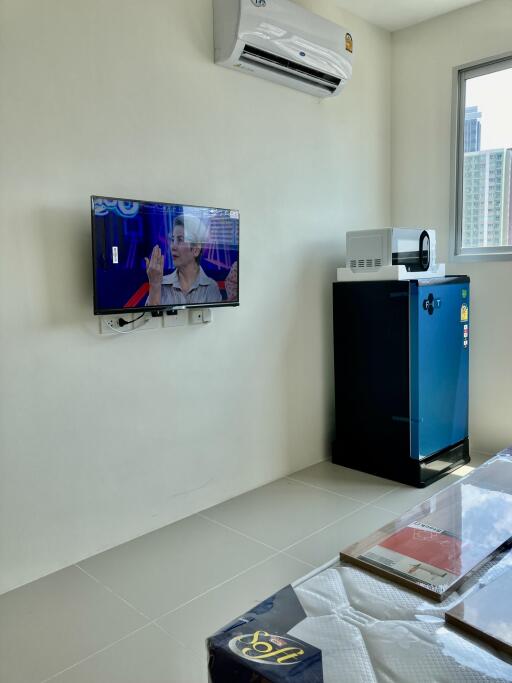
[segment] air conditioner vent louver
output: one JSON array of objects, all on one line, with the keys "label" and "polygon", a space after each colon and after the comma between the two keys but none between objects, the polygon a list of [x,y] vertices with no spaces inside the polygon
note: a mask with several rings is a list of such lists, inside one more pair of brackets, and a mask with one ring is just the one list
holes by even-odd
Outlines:
[{"label": "air conditioner vent louver", "polygon": [[335,92],[341,82],[340,78],[309,67],[304,64],[295,62],[250,45],[246,44],[240,56],[240,61],[244,63],[256,65],[267,70],[279,73],[286,74],[287,76],[318,87],[323,89],[331,93]]},{"label": "air conditioner vent louver", "polygon": [[356,268],[356,266],[357,264],[355,259],[352,259],[350,262],[351,268]]},{"label": "air conditioner vent louver", "polygon": [[373,260],[371,259],[367,259],[366,262],[366,266],[370,268],[373,266]]},{"label": "air conditioner vent louver", "polygon": [[352,76],[353,36],[346,28],[315,13],[290,0],[213,0],[214,48],[214,60],[218,65],[279,84],[319,98],[328,98],[338,95]]},{"label": "air conditioner vent louver", "polygon": [[363,267],[365,266],[365,262],[364,259],[359,259],[358,262],[358,267]]},{"label": "air conditioner vent louver", "polygon": [[375,266],[380,267],[382,263],[382,262],[380,258],[376,258],[375,261]]}]

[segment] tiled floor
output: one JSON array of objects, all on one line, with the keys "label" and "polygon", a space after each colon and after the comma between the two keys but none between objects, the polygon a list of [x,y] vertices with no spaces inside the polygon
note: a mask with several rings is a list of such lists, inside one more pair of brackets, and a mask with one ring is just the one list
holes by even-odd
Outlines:
[{"label": "tiled floor", "polygon": [[340,549],[393,519],[398,514],[469,472],[468,466],[426,489],[418,490],[323,462],[262,487],[32,583],[0,597],[0,683],[207,683],[205,637],[277,590],[335,557]]}]

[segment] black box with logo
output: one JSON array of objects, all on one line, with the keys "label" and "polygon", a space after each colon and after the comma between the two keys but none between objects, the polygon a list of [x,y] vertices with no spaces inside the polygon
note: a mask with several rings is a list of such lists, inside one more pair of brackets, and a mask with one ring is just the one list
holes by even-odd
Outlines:
[{"label": "black box with logo", "polygon": [[293,627],[305,619],[306,615],[292,587],[287,586],[214,634],[207,639],[209,682],[214,683],[228,683],[232,681],[239,683],[323,683],[322,662],[321,650],[290,634]]}]

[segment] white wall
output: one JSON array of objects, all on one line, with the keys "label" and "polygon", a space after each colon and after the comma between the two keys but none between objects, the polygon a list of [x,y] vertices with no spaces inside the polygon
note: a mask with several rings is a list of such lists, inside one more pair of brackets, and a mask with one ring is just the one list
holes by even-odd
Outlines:
[{"label": "white wall", "polygon": [[[392,41],[392,219],[394,225],[424,225],[437,228],[441,261],[447,259],[450,215],[450,167],[452,68],[476,60],[511,51],[512,4],[511,0],[487,0],[477,4],[393,34]],[[511,313],[512,261],[449,265],[451,273],[466,273],[471,277],[472,302],[470,372],[470,435],[473,449],[492,453],[512,443],[512,317]]]},{"label": "white wall", "polygon": [[[0,254],[0,557],[0,593],[327,457],[332,434],[331,283],[343,255],[346,228],[387,225],[390,218],[390,35],[321,1],[301,3],[353,30],[356,54],[353,80],[339,99],[324,101],[213,65],[211,0],[2,0],[0,56],[0,227],[2,243]],[[91,193],[238,208],[241,212],[241,307],[215,311],[213,325],[144,332],[124,337],[100,337],[92,310],[89,199]]]}]

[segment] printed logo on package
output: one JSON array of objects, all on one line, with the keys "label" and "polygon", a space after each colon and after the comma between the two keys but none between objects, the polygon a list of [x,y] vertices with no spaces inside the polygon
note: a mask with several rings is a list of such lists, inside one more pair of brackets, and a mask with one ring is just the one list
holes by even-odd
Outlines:
[{"label": "printed logo on package", "polygon": [[469,313],[469,309],[467,305],[466,304],[462,304],[461,308],[460,317],[460,321],[462,322],[466,322],[468,321]]},{"label": "printed logo on package", "polygon": [[263,630],[259,630],[251,634],[245,634],[232,638],[229,642],[229,648],[237,655],[252,662],[269,665],[292,665],[302,660],[306,654],[302,644],[287,637],[270,634]]}]

